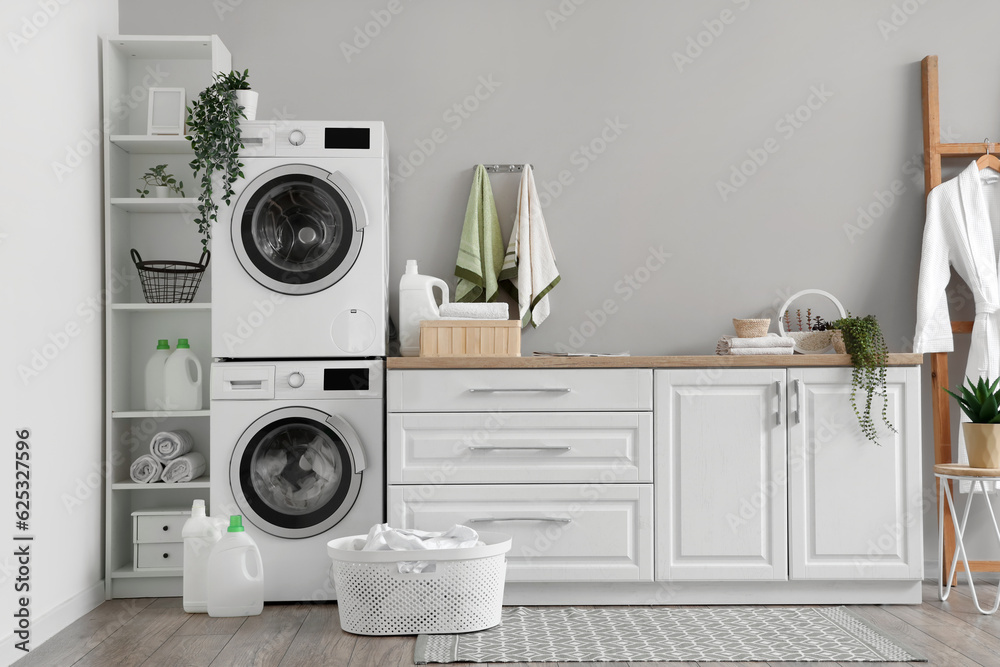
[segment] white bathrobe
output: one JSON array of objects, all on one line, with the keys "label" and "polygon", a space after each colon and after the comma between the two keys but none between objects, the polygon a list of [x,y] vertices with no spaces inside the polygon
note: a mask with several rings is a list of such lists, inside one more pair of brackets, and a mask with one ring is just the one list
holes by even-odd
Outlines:
[{"label": "white bathrobe", "polygon": [[[919,280],[914,351],[918,353],[953,352],[953,340],[946,290],[950,277],[950,265],[967,284],[975,298],[976,314],[965,375],[975,382],[981,377],[996,378],[1000,373],[1000,297],[1000,258],[1000,181],[996,172],[989,170],[981,171],[973,161],[959,176],[934,188],[928,196]],[[959,462],[968,462],[963,439],[960,431],[959,446]]]}]

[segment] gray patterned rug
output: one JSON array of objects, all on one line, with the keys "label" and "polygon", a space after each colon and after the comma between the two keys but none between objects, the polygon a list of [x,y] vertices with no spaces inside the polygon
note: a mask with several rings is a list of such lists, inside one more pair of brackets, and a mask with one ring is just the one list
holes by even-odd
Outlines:
[{"label": "gray patterned rug", "polygon": [[414,660],[415,664],[444,663],[659,661],[701,662],[748,661],[906,662],[927,661],[875,629],[843,607],[814,608],[800,607],[612,607],[597,609],[519,607],[503,609],[502,624],[486,631],[453,635],[420,635],[417,640]]}]

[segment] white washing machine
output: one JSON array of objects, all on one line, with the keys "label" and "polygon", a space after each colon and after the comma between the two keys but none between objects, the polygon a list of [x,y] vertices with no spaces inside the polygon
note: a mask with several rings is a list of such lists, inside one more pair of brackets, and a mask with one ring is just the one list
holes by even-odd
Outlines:
[{"label": "white washing machine", "polygon": [[388,166],[386,137],[383,122],[257,121],[242,124],[244,177],[236,182],[230,206],[221,202],[212,242],[212,357],[228,359],[262,359],[380,357],[386,355],[388,298]]},{"label": "white washing machine", "polygon": [[263,562],[265,601],[312,601],[336,599],[329,574],[331,564],[325,548],[329,539],[367,533],[373,524],[384,522],[384,362],[380,360],[340,360],[332,361],[225,362],[213,364],[211,379],[211,418],[210,507],[213,516],[243,515],[246,530],[259,546]]}]

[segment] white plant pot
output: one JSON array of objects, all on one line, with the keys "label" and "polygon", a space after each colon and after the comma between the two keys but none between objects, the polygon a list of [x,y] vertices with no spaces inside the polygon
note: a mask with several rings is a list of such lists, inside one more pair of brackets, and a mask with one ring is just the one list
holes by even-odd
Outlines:
[{"label": "white plant pot", "polygon": [[155,198],[168,198],[170,195],[170,190],[168,186],[154,186],[153,193]]},{"label": "white plant pot", "polygon": [[235,92],[237,101],[240,106],[244,108],[244,112],[247,121],[251,121],[255,120],[258,100],[258,92],[251,90],[237,90]]}]

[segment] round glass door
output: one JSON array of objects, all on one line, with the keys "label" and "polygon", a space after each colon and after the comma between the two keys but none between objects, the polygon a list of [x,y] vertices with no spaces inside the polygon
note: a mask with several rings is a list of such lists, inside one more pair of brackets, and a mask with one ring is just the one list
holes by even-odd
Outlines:
[{"label": "round glass door", "polygon": [[265,415],[253,423],[238,441],[231,460],[230,481],[237,504],[251,523],[269,534],[289,538],[302,538],[320,534],[338,523],[351,510],[360,489],[364,459],[358,453],[361,445],[354,430],[343,420],[309,408],[285,408]]},{"label": "round glass door", "polygon": [[286,165],[265,172],[250,183],[237,201],[232,220],[232,241],[239,261],[252,278],[273,291],[288,294],[307,294],[320,291],[336,283],[349,272],[360,252],[366,217],[360,198],[344,176],[307,165]]}]

